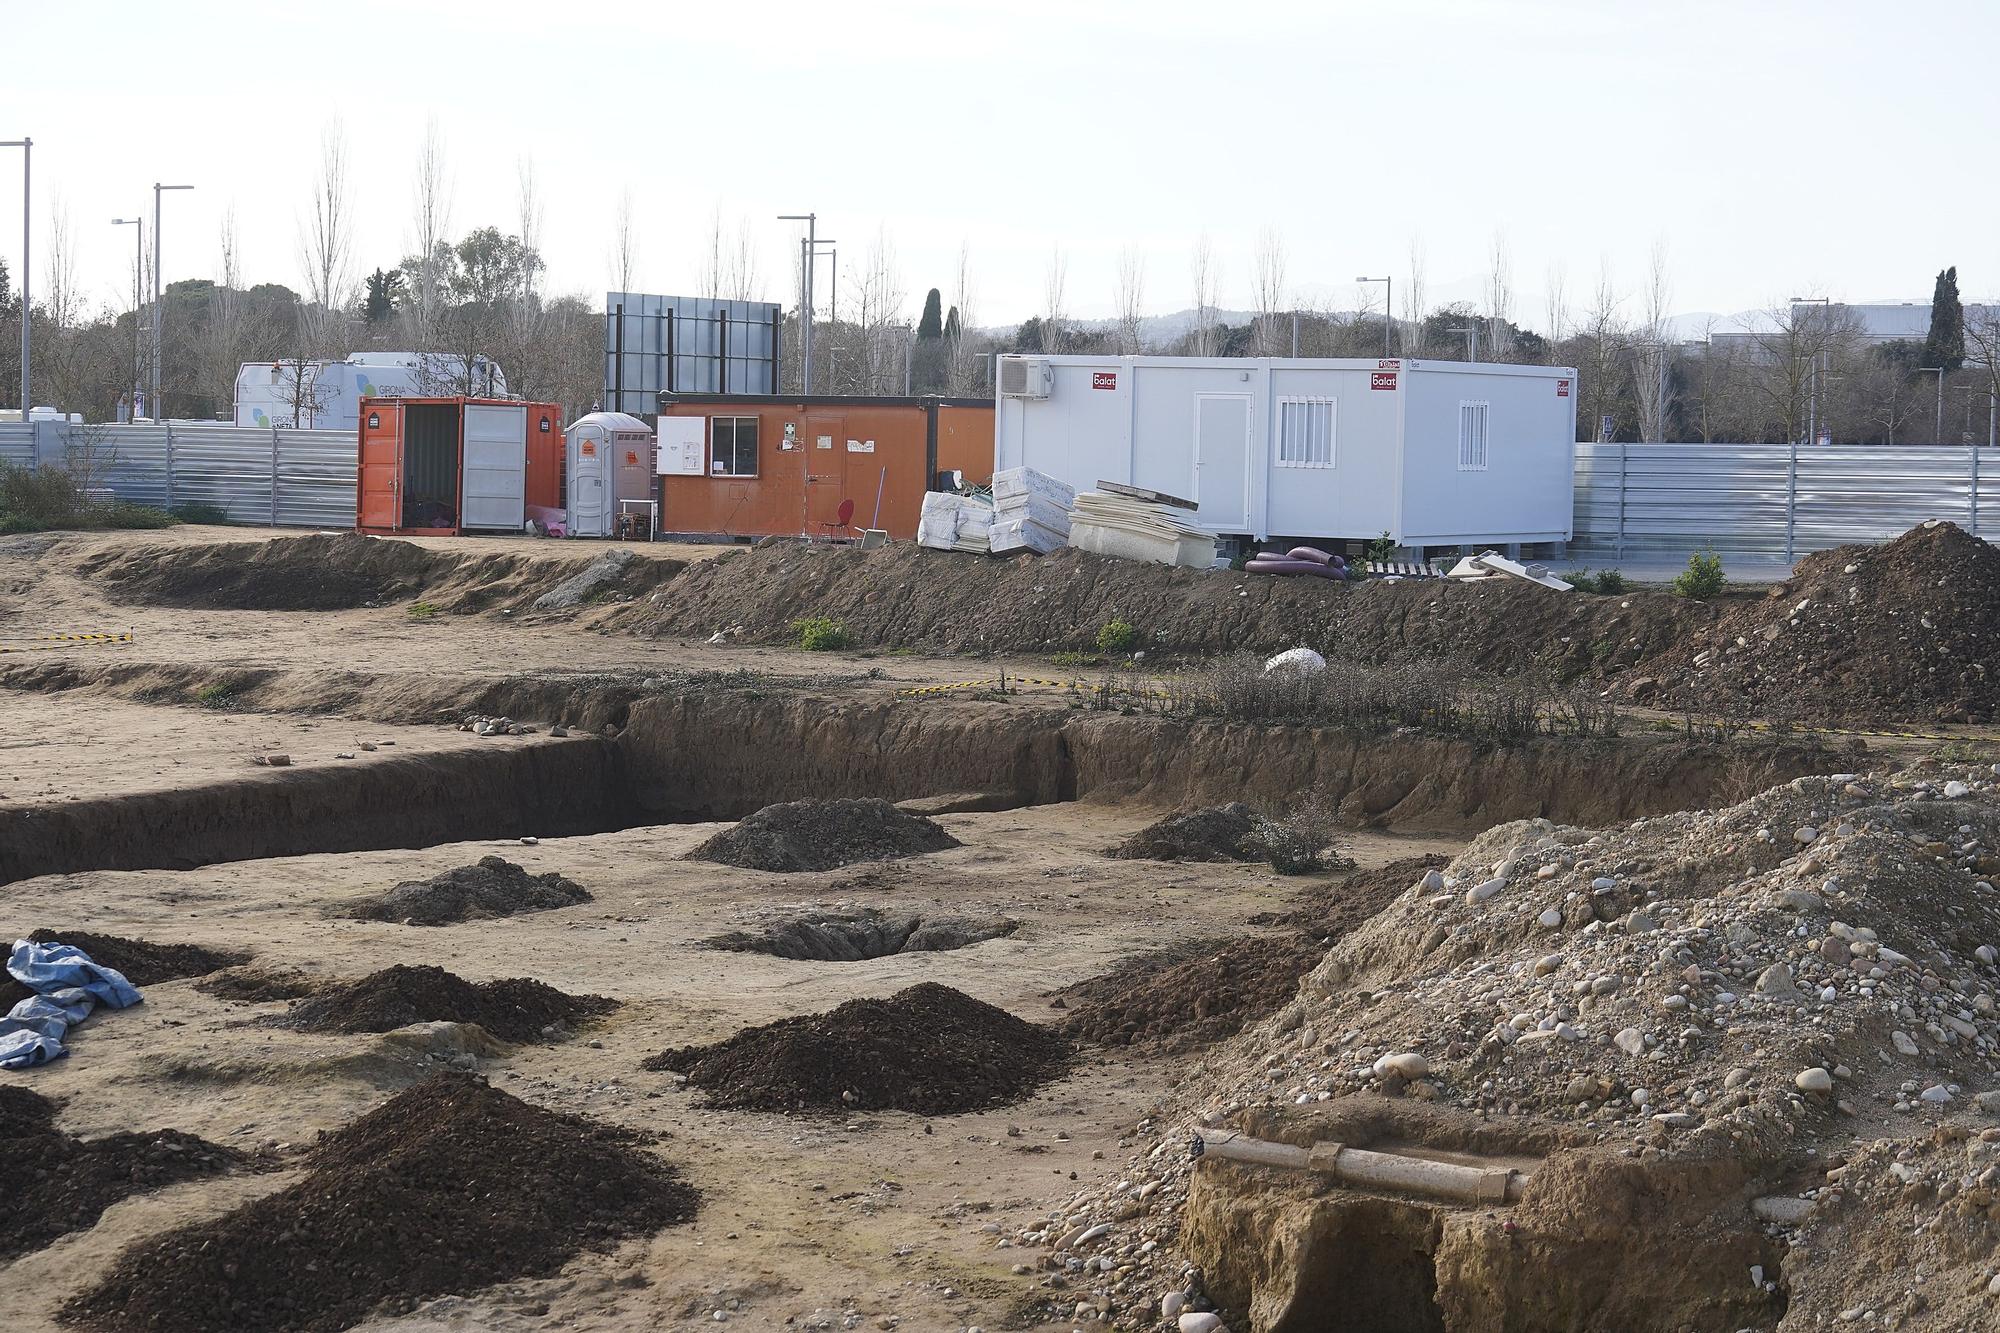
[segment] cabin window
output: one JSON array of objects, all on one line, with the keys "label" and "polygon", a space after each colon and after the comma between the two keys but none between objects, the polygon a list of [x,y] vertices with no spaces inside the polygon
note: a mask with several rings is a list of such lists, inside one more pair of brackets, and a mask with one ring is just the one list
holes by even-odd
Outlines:
[{"label": "cabin window", "polygon": [[1484,471],[1488,469],[1488,416],[1490,403],[1482,401],[1461,401],[1459,411],[1459,436],[1458,469],[1462,471]]},{"label": "cabin window", "polygon": [[1337,418],[1337,401],[1331,398],[1287,398],[1279,400],[1279,433],[1277,466],[1292,468],[1332,468],[1335,464],[1335,434]]},{"label": "cabin window", "polygon": [[753,416],[711,418],[711,441],[710,472],[712,476],[753,477],[757,476],[758,440],[758,418]]}]

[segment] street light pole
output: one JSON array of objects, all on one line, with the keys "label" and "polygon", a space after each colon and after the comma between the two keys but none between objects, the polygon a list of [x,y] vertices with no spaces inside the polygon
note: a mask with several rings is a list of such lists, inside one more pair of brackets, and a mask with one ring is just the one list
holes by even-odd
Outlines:
[{"label": "street light pole", "polygon": [[[1814,354],[1809,370],[1808,385],[1807,444],[1816,446],[1818,442],[1817,395],[1822,369],[1821,363],[1825,354],[1824,349]],[[1795,297],[1790,299],[1793,306],[1817,304],[1824,310],[1830,310],[1831,297]],[[1794,324],[1795,329],[1798,321],[1795,315]]]},{"label": "street light pole", "polygon": [[161,195],[164,190],[192,190],[192,185],[166,185],[156,182],[153,188],[155,193],[154,245],[153,254],[152,369],[152,398],[149,406],[152,420],[160,422],[165,420],[161,398],[162,367],[163,355],[161,273]]},{"label": "street light pole", "polygon": [[1357,284],[1370,284],[1378,282],[1385,286],[1384,335],[1384,345],[1383,354],[1385,358],[1391,357],[1391,335],[1393,328],[1393,285],[1391,276],[1376,278],[1359,275],[1356,279]]},{"label": "street light pole", "polygon": [[1449,328],[1447,332],[1464,334],[1467,338],[1469,353],[1468,358],[1472,363],[1477,363],[1477,327],[1472,325]]},{"label": "street light pole", "polygon": [[111,225],[135,225],[134,314],[134,346],[135,356],[133,390],[129,405],[128,419],[137,420],[139,401],[144,388],[143,320],[144,310],[144,232],[143,217],[130,219],[114,218]]},{"label": "street light pole", "polygon": [[812,353],[816,259],[821,247],[833,244],[831,240],[822,240],[816,236],[816,212],[800,215],[778,215],[778,220],[804,221],[808,224],[806,236],[802,242],[802,287],[800,305],[800,332],[802,393],[810,394],[812,385]]},{"label": "street light pole", "polygon": [[20,147],[23,151],[23,197],[22,264],[20,277],[21,299],[21,410],[24,423],[29,419],[31,378],[30,374],[31,352],[31,208],[30,203],[32,138],[25,137],[15,141],[0,141],[0,147]]}]

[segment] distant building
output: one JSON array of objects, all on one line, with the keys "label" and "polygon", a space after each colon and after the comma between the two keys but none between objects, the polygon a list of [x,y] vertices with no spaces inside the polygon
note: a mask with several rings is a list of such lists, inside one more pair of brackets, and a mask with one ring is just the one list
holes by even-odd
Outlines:
[{"label": "distant building", "polygon": [[[1827,307],[1816,303],[1796,303],[1790,308],[1794,324],[1809,320],[1822,311],[1831,311],[1857,325],[1861,341],[1872,346],[1902,341],[1922,343],[1930,333],[1931,303],[1926,300],[1877,303],[1834,303]],[[1765,312],[1751,312],[1720,321],[1706,331],[1705,341],[1716,347],[1754,345],[1760,338],[1768,336],[1774,323]],[[1968,327],[2000,319],[2000,303],[1964,303],[1964,320]]]}]

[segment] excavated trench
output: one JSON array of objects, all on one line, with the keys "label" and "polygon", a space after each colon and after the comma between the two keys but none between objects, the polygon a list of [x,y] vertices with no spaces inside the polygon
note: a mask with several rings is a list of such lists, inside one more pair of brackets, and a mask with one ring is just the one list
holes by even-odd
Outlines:
[{"label": "excavated trench", "polygon": [[[1509,746],[1412,732],[1366,735],[1326,728],[1183,721],[1042,707],[718,689],[638,696],[622,685],[609,701],[574,690],[533,690],[513,696],[517,719],[603,718],[607,734],[514,742],[420,756],[376,757],[336,768],[292,768],[196,787],[0,809],[0,882],[97,869],[188,868],[224,861],[525,836],[558,837],[663,823],[736,820],[775,802],[843,797],[956,801],[955,808],[1000,809],[1089,798],[1173,809],[1238,799],[1262,808],[1283,808],[1308,790],[1332,795],[1353,822],[1407,830],[1468,833],[1525,816],[1593,826],[1731,799],[1746,762],[1743,748],[1650,738],[1588,743],[1549,738]],[[1799,774],[1855,766],[1853,757],[1805,747],[1763,746],[1753,756],[1765,786]]]}]

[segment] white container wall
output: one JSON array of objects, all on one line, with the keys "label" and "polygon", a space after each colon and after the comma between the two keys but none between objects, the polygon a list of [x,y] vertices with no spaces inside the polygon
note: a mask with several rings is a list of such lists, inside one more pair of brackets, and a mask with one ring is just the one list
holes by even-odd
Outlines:
[{"label": "white container wall", "polygon": [[1369,540],[1387,533],[1401,546],[1497,545],[1565,540],[1570,534],[1576,376],[1570,368],[1403,359],[1326,360],[1054,357],[1001,357],[996,422],[995,468],[1032,467],[1083,491],[1103,480],[1139,485],[1198,501],[1195,525],[1221,536]]}]

